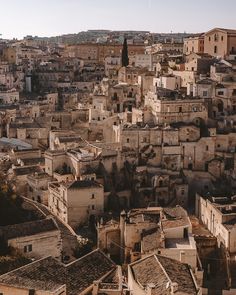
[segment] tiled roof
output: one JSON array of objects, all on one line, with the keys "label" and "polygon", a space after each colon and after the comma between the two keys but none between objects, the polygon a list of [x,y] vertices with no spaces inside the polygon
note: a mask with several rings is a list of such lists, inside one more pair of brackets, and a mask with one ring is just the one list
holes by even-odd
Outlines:
[{"label": "tiled roof", "polygon": [[131,266],[131,267],[135,281],[139,283],[143,288],[145,288],[150,284],[154,284],[155,286],[155,295],[164,295],[169,294],[169,293],[166,287],[169,281],[170,281],[168,277],[166,275],[161,266],[158,262],[155,255],[153,255],[141,260],[140,260]]},{"label": "tiled roof", "polygon": [[41,290],[48,291],[54,291],[61,287],[64,283],[66,272],[65,267],[55,259],[51,257],[46,258],[42,259],[17,269],[1,276],[0,277],[0,286],[2,282],[2,284],[14,287],[29,289]]},{"label": "tiled roof", "polygon": [[236,34],[236,30],[234,29],[218,28],[215,28],[219,30],[226,31],[228,33],[232,33]]},{"label": "tiled roof", "polygon": [[165,207],[167,208],[163,208],[163,212],[165,216],[165,219],[162,219],[161,221],[163,229],[164,230],[168,228],[173,228],[182,226],[186,226],[190,225],[190,222],[188,216],[186,212],[182,207],[178,206],[177,206],[173,208]]},{"label": "tiled roof", "polygon": [[11,128],[42,128],[39,124],[35,122],[30,122],[32,123],[10,123],[9,126]]},{"label": "tiled roof", "polygon": [[14,168],[14,173],[16,176],[25,175],[32,174],[36,172],[42,172],[39,166],[33,165],[35,166],[28,166],[18,167]]},{"label": "tiled roof", "polygon": [[189,294],[193,295],[198,293],[191,273],[188,265],[172,259],[158,255],[151,255],[134,263],[130,265],[132,272],[134,278],[137,283],[141,285],[141,288],[146,288],[150,285],[153,287],[152,294],[158,295],[162,295],[171,294],[170,289],[171,284],[176,283],[178,284],[178,289],[175,295],[182,294]]},{"label": "tiled roof", "polygon": [[134,223],[141,222],[146,222],[148,221],[154,223],[158,223],[160,219],[160,214],[161,210],[159,207],[157,210],[141,209],[134,209],[129,212],[129,218],[130,222]]},{"label": "tiled roof", "polygon": [[160,235],[160,231],[159,227],[157,227],[152,229],[146,230],[145,229],[142,233],[142,251],[145,252],[146,252],[157,249],[160,247],[161,236]]},{"label": "tiled roof", "polygon": [[121,270],[119,275],[118,269],[119,271],[119,268],[118,268],[115,269],[99,283],[99,289],[105,290],[109,289],[110,290],[116,290],[120,289],[120,277],[122,273],[121,274]]},{"label": "tiled roof", "polygon": [[73,182],[69,184],[68,185],[68,189],[84,188],[95,187],[101,187],[101,183],[100,185],[98,182],[90,180],[78,180]]},{"label": "tiled roof", "polygon": [[60,142],[63,143],[69,142],[73,142],[82,141],[81,137],[79,136],[71,136],[73,137],[67,136],[67,137],[65,136],[63,137],[58,137]]},{"label": "tiled roof", "polygon": [[58,228],[52,218],[48,218],[50,219],[45,219],[28,222],[17,224],[5,226],[1,226],[0,229],[0,236],[3,235],[5,239],[12,239],[21,237],[30,236],[45,232],[58,230]]},{"label": "tiled roof", "polygon": [[92,286],[93,282],[100,279],[117,267],[104,253],[99,250],[96,250],[67,265],[62,264],[52,257],[48,257],[29,264],[21,268],[15,270],[4,275],[0,276],[0,286],[2,284],[15,287],[30,289],[49,291],[53,291],[64,285],[66,285],[68,295],[74,295],[79,294],[91,286]]},{"label": "tiled roof", "polygon": [[172,259],[158,255],[157,256],[159,261],[165,270],[171,281],[177,283],[178,285],[178,292],[175,293],[177,294],[179,293],[184,294],[193,294],[191,295],[197,294],[197,290],[191,273],[188,265]]},{"label": "tiled roof", "polygon": [[163,211],[166,216],[168,219],[175,218],[186,217],[188,216],[186,211],[181,207],[179,206],[178,206],[171,208],[169,207],[163,208]]},{"label": "tiled roof", "polygon": [[207,78],[205,79],[199,80],[195,83],[198,84],[200,84],[203,85],[201,84],[210,85],[215,82],[211,79]]},{"label": "tiled roof", "polygon": [[22,159],[23,162],[25,166],[30,165],[44,164],[45,162],[45,158],[41,157],[37,157],[39,158],[34,158]]}]

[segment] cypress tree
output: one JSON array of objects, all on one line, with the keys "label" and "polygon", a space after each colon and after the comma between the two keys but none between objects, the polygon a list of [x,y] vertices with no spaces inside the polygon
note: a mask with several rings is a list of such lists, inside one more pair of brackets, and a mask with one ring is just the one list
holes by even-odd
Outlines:
[{"label": "cypress tree", "polygon": [[129,65],[128,50],[127,41],[126,37],[124,40],[122,52],[122,66],[125,67]]}]

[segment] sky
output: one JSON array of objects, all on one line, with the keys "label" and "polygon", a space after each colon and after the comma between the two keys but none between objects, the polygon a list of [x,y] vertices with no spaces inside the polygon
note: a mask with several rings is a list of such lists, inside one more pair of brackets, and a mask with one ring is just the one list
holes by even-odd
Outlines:
[{"label": "sky", "polygon": [[155,32],[203,32],[215,27],[222,27],[236,29],[236,0],[10,0],[12,1],[0,0],[0,34],[2,34],[2,38],[11,38],[15,37],[19,39],[27,35],[48,36],[55,36],[70,33],[77,33],[84,30],[93,29],[128,30],[144,30]]}]

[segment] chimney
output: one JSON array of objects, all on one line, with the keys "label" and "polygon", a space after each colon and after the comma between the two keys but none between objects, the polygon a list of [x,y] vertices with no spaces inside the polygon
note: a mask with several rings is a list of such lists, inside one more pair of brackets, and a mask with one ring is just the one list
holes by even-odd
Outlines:
[{"label": "chimney", "polygon": [[97,295],[99,290],[99,281],[94,281],[93,286],[93,288],[92,295]]},{"label": "chimney", "polygon": [[173,294],[177,292],[178,290],[178,283],[174,282],[172,283],[171,284],[171,294]]},{"label": "chimney", "polygon": [[184,251],[180,251],[180,262],[185,263],[185,252]]},{"label": "chimney", "polygon": [[147,286],[147,295],[154,295],[155,293],[155,284],[153,283],[149,283]]}]

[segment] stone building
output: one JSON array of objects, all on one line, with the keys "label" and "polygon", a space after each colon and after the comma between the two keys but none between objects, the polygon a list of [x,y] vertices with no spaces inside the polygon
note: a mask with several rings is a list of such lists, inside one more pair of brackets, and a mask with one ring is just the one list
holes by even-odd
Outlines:
[{"label": "stone building", "polygon": [[101,215],[104,210],[104,190],[102,185],[95,181],[89,180],[77,180],[71,182],[63,183],[53,182],[49,183],[49,193],[48,206],[50,211],[57,216],[62,220],[70,225],[74,228],[86,223],[90,220],[95,220],[95,217]]},{"label": "stone building", "polygon": [[17,249],[26,257],[39,259],[49,255],[56,258],[60,260],[62,252],[62,248],[61,233],[56,223],[53,218],[48,218],[39,220],[17,224],[5,226],[0,226],[0,234],[1,238],[6,241],[7,245]]},{"label": "stone building", "polygon": [[66,265],[49,256],[35,261],[15,270],[0,276],[0,292],[5,295],[9,295],[13,294],[18,295],[26,295],[30,294],[41,295],[46,295],[87,294],[91,294],[95,295],[102,294],[101,290],[106,289],[107,294],[121,295],[122,289],[121,291],[122,278],[119,270],[115,264],[103,253],[99,250],[94,250],[88,254]]},{"label": "stone building", "polygon": [[16,64],[16,49],[12,47],[9,46],[3,49],[3,60],[8,62],[10,64]]},{"label": "stone building", "polygon": [[105,72],[106,76],[110,79],[117,80],[118,76],[118,71],[121,66],[121,58],[120,56],[116,56],[112,55],[114,56],[109,56],[105,57]]},{"label": "stone building", "polygon": [[129,67],[121,67],[118,72],[118,82],[121,83],[125,83],[129,84],[134,85],[138,83],[138,76],[147,70],[144,69],[139,67],[127,66]]},{"label": "stone building", "polygon": [[150,72],[152,69],[152,55],[150,54],[136,54],[135,59],[135,67],[147,68]]},{"label": "stone building", "polygon": [[219,245],[222,243],[229,253],[235,255],[236,251],[236,229],[235,225],[236,209],[235,197],[230,198],[225,197],[206,197],[199,195],[201,194],[196,194],[196,198],[195,213],[212,234],[217,238]]},{"label": "stone building", "polygon": [[206,122],[208,118],[208,112],[207,105],[203,99],[199,98],[191,98],[189,97],[185,98],[180,95],[177,91],[173,91],[161,88],[157,88],[155,92],[149,92],[145,97],[145,106],[149,108],[154,117],[157,124],[163,123],[186,122],[190,123],[195,121],[198,125],[202,122]]},{"label": "stone building", "polygon": [[197,268],[197,252],[195,242],[192,236],[192,227],[186,211],[182,207],[178,206],[173,208],[169,208],[153,207],[141,209],[133,209],[127,213],[123,212],[121,214],[119,223],[112,221],[104,224],[100,223],[97,228],[98,236],[98,247],[103,250],[107,250],[114,258],[120,257],[121,261],[132,262],[142,257],[145,257],[151,253],[155,253],[187,263],[191,266],[195,272]]},{"label": "stone building", "polygon": [[79,177],[84,174],[85,174],[88,168],[94,168],[98,167],[99,161],[99,156],[101,153],[101,148],[96,147],[91,145],[85,146],[83,141],[82,147],[78,147],[74,149],[70,149],[66,151],[60,150],[47,150],[45,153],[45,171],[52,177],[54,172],[58,172],[61,174],[71,174],[74,176]]},{"label": "stone building", "polygon": [[[137,84],[135,84],[119,83],[109,88],[108,95],[108,99],[107,108],[117,113],[125,112],[126,111],[131,112],[133,107],[139,106],[140,102],[140,90]],[[136,78],[138,82],[138,73],[134,74],[137,75]],[[122,67],[121,70],[123,69]]]},{"label": "stone building", "polygon": [[225,56],[229,56],[230,54],[234,54],[236,51],[236,30],[233,30],[221,28],[215,28],[205,33],[204,38],[204,52],[216,57],[220,57],[224,58]]},{"label": "stone building", "polygon": [[7,137],[10,138],[16,138],[24,141],[30,144],[35,148],[39,147],[40,143],[47,146],[48,142],[48,129],[42,126],[35,122],[27,123],[17,122],[15,123],[9,123],[7,126]]},{"label": "stone building", "polygon": [[48,184],[52,181],[52,177],[51,177],[47,174],[43,172],[44,173],[38,173],[32,174],[27,176],[28,190],[27,196],[28,198],[36,201],[45,205],[48,205],[48,194],[49,196],[48,188]]},{"label": "stone building", "polygon": [[195,72],[199,75],[205,74],[206,75],[210,73],[210,70],[211,64],[212,66],[215,61],[215,60],[211,55],[204,53],[192,53],[187,56],[186,57],[185,67],[185,71],[191,71]]},{"label": "stone building", "polygon": [[156,255],[151,255],[128,265],[128,285],[130,290],[130,294],[135,295],[162,294],[171,295],[178,294],[185,295],[189,294],[202,295],[202,290],[198,285],[192,271],[187,264],[160,255],[154,254]]},{"label": "stone building", "polygon": [[171,90],[176,90],[180,88],[181,84],[180,78],[179,76],[175,76],[170,74],[165,74],[167,75],[161,75],[158,77],[153,79],[153,86],[156,87],[165,88]]},{"label": "stone building", "polygon": [[[112,44],[106,43],[108,44],[96,43],[80,43],[82,44],[72,45],[68,45],[65,49],[65,53],[63,53],[67,56],[80,58],[86,61],[91,61],[97,63],[104,63],[105,58],[108,56],[121,56],[121,53],[123,45],[121,44]],[[137,54],[143,54],[145,50],[144,45],[144,44],[138,45],[140,44],[129,44],[128,46],[129,58],[131,58]]]},{"label": "stone building", "polygon": [[5,90],[5,91],[0,89],[0,103],[5,104],[11,104],[18,103],[19,101],[19,93],[16,89],[12,88],[11,90]]},{"label": "stone building", "polygon": [[152,46],[147,46],[146,48],[146,52],[148,53],[161,52],[176,51],[180,53],[184,52],[183,51],[183,43],[181,42],[160,42],[158,43],[150,45]]},{"label": "stone building", "polygon": [[187,38],[184,39],[184,46],[183,53],[187,55],[191,54],[192,53],[203,53],[204,51],[204,33],[200,33],[202,34],[196,34]]}]

